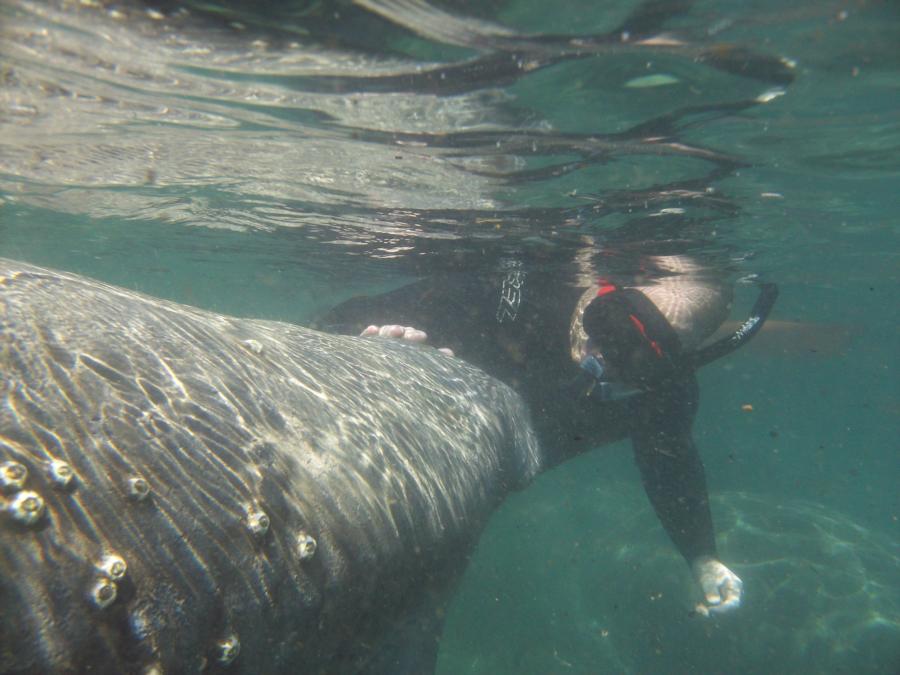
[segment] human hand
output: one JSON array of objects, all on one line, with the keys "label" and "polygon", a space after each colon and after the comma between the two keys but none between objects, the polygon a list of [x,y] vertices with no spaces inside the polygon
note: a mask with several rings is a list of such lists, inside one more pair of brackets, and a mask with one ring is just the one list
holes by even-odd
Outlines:
[{"label": "human hand", "polygon": [[696,605],[695,611],[703,616],[726,613],[737,609],[741,605],[743,590],[743,584],[741,579],[717,559],[709,557],[701,557],[694,561],[691,568],[694,576],[704,595],[705,601]]},{"label": "human hand", "polygon": [[[427,333],[414,327],[388,324],[379,326],[375,325],[369,325],[360,335],[360,337],[384,337],[391,338],[413,343],[425,343],[428,339]],[[439,348],[438,351],[448,356],[454,357],[453,351],[448,348]]]},{"label": "human hand", "polygon": [[422,343],[427,340],[427,334],[423,331],[413,327],[398,325],[383,325],[379,326],[373,325],[369,325],[360,335],[360,337],[386,337],[404,340],[411,342]]}]

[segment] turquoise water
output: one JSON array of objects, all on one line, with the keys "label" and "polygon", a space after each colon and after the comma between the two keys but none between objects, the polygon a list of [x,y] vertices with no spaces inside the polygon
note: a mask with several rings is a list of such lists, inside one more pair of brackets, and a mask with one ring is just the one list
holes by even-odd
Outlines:
[{"label": "turquoise water", "polygon": [[[647,33],[620,34],[637,2],[443,4],[459,21],[373,2],[392,22],[345,3],[186,6],[4,1],[0,7],[3,88],[0,93],[0,255],[78,272],[143,292],[231,314],[304,322],[352,295],[391,288],[439,269],[481,272],[513,254],[533,265],[563,266],[583,250],[688,238],[692,254],[740,280],[756,275],[781,287],[769,336],[701,371],[702,403],[695,430],[707,468],[722,558],[745,580],[746,601],[740,612],[711,622],[689,615],[695,599],[691,578],[647,506],[627,445],[606,447],[561,466],[503,505],[489,525],[447,616],[438,673],[891,673],[900,671],[900,551],[898,547],[897,230],[900,133],[900,13],[888,2],[686,2]],[[735,320],[751,305],[756,290],[739,282]],[[639,43],[662,34],[682,42],[665,46]],[[478,69],[439,68],[480,58]],[[748,50],[730,62],[724,44]]]}]

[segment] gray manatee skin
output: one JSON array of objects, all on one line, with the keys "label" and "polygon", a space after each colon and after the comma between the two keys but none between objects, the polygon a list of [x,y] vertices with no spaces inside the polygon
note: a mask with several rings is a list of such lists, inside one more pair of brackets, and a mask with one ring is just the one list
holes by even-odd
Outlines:
[{"label": "gray manatee skin", "polygon": [[403,670],[381,647],[417,632],[434,643],[434,609],[459,575],[491,511],[509,491],[525,485],[543,463],[523,403],[511,390],[465,363],[433,350],[390,341],[329,335],[278,322],[232,318],[152,298],[77,276],[0,258],[0,483],[0,672],[143,672],[350,673],[383,667],[387,672]]}]

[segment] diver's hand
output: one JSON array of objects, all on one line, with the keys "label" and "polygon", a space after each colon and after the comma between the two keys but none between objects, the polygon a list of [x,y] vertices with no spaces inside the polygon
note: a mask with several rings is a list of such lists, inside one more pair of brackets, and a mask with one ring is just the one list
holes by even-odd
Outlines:
[{"label": "diver's hand", "polygon": [[704,595],[706,601],[697,604],[694,611],[704,616],[729,612],[737,609],[742,602],[743,584],[740,578],[719,561],[711,557],[702,557],[695,560],[692,566],[692,572]]},{"label": "diver's hand", "polygon": [[[389,325],[369,325],[360,335],[360,337],[386,337],[414,343],[425,343],[428,339],[427,333],[414,327],[388,324]],[[448,348],[439,348],[438,351],[453,358],[454,352]]]},{"label": "diver's hand", "polygon": [[427,339],[427,334],[423,331],[413,327],[398,325],[384,325],[378,326],[374,325],[370,325],[361,333],[360,337],[371,337],[375,336],[382,337],[386,337],[419,343],[424,343]]}]

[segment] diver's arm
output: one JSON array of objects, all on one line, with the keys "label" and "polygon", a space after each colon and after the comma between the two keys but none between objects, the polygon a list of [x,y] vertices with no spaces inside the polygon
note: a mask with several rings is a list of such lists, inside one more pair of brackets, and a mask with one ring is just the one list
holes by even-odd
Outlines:
[{"label": "diver's arm", "polygon": [[432,330],[431,326],[425,324],[431,313],[428,299],[433,289],[432,285],[423,281],[418,281],[384,293],[355,296],[330,309],[313,321],[311,327],[325,332],[354,335],[358,335],[369,325],[373,323],[385,324],[390,323],[414,325],[425,330]]},{"label": "diver's arm", "polygon": [[[326,332],[358,336],[375,334],[398,338],[402,336],[377,330],[373,333],[370,328],[407,328],[403,338],[409,340],[408,332],[423,333],[433,339],[435,347],[443,348],[505,382],[510,382],[504,367],[509,357],[498,340],[497,333],[504,325],[496,318],[500,296],[499,276],[451,273],[434,275],[387,292],[353,297],[332,308],[312,322],[311,327]],[[519,324],[510,324],[510,330],[516,333]]]},{"label": "diver's arm", "polygon": [[703,464],[693,440],[691,430],[698,403],[698,388],[695,375],[690,375],[635,398],[631,405],[633,425],[631,433],[635,457],[646,492],[664,528],[689,565],[704,595],[705,602],[697,605],[696,609],[700,614],[723,613],[739,607],[742,595],[742,583],[739,577],[718,560]]},{"label": "diver's arm", "polygon": [[714,533],[708,500],[704,468],[691,434],[691,429],[697,406],[698,389],[695,377],[692,375],[635,398],[631,406],[632,429],[631,434],[635,457],[646,492],[663,526],[679,551],[689,563],[702,556],[716,557]]}]

